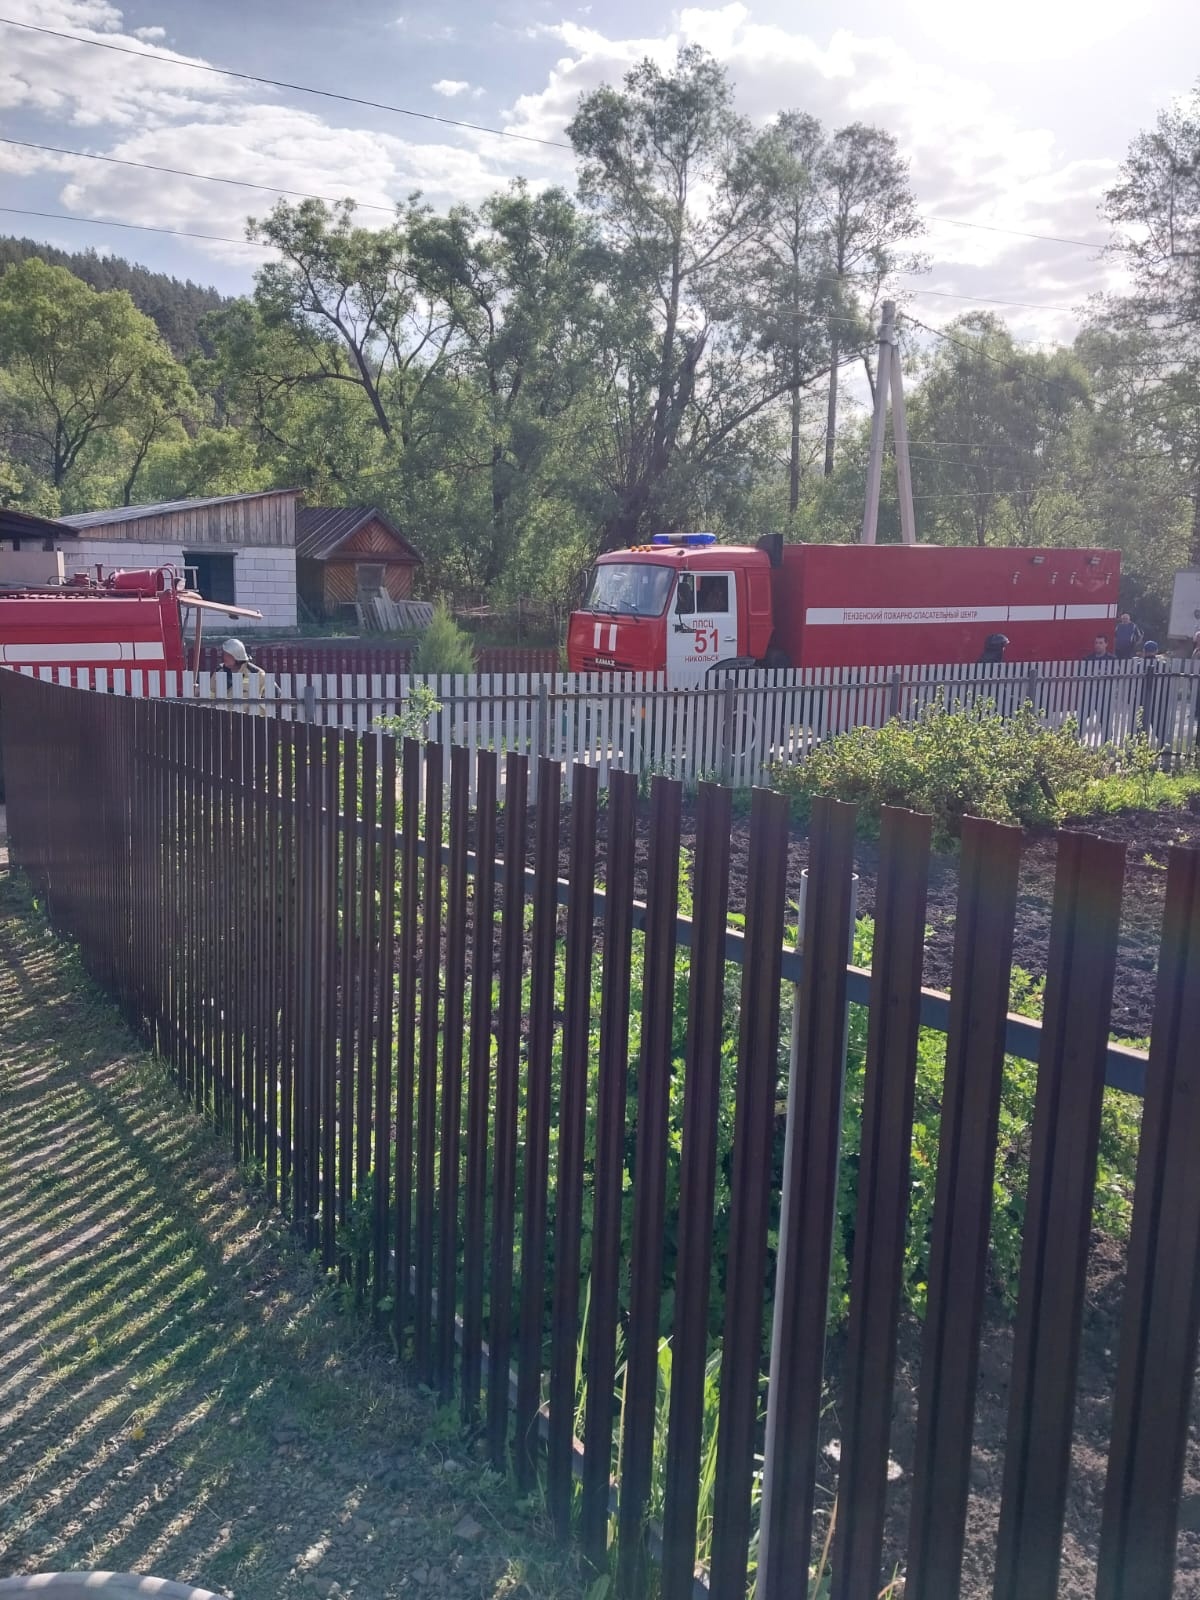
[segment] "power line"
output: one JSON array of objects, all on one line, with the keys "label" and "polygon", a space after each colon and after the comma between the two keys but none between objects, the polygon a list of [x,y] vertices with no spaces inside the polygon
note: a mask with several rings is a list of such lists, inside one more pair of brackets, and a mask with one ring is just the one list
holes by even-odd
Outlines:
[{"label": "power line", "polygon": [[1096,242],[1061,236],[1049,235],[943,216],[936,214],[926,214],[926,222],[941,223],[981,231],[985,231],[1042,242],[1046,242],[1095,250],[1103,249],[1103,245]]},{"label": "power line", "polygon": [[275,247],[243,239],[201,233],[185,230],[91,217],[47,212],[42,211],[0,206],[0,214],[24,216],[56,221],[125,229],[213,242],[221,242],[259,249],[271,249]]},{"label": "power line", "polygon": [[984,297],[950,291],[905,286],[904,292],[919,295],[953,299],[989,305],[1073,313],[1077,308],[1060,304],[1038,303]]},{"label": "power line", "polygon": [[[168,228],[82,215],[75,215],[4,206],[0,206],[0,213],[85,225],[122,228],[127,230],[151,232],[204,241],[250,245],[254,248],[273,248],[252,241],[179,229]],[[206,181],[236,183],[242,186],[273,193],[288,194],[334,203],[326,197],[301,191],[288,190],[236,180],[227,180],[210,175],[131,161],[121,161],[119,164],[148,169]],[[905,321],[949,342],[959,344],[960,348],[982,354],[994,361],[1000,360],[988,352],[965,344],[905,314]],[[843,317],[825,317],[822,322],[838,322],[852,326],[859,325],[860,319]],[[56,153],[86,155],[88,153],[62,151],[50,146],[31,146]],[[1019,303],[1000,300],[979,300],[983,303],[1002,307]],[[1,143],[22,144],[27,142],[0,138]],[[1044,306],[1037,309],[1068,310],[1072,308]],[[915,293],[941,293],[937,291],[906,290]],[[115,160],[118,158],[96,157],[102,160]],[[377,205],[371,208],[381,210],[388,209]],[[1022,343],[1032,343],[1032,341],[1016,341]]]},{"label": "power line", "polygon": [[350,197],[335,197],[253,182],[237,178],[221,176],[105,154],[68,149],[46,144],[0,136],[0,143],[22,148],[78,159],[84,159],[170,175],[239,187],[297,198],[317,200],[329,204],[338,204],[340,198],[351,198],[356,207],[394,214],[395,207],[366,202]]},{"label": "power line", "polygon": [[[147,50],[1,16],[0,23],[64,40],[128,55],[141,60],[307,94],[455,128],[558,149],[574,150],[569,141],[549,139],[371,100],[341,92],[192,61],[179,60]],[[1036,241],[1090,249],[1102,248],[1093,242],[926,213],[925,221]],[[274,192],[293,193],[297,191],[280,190]]]},{"label": "power line", "polygon": [[[327,204],[337,204],[342,199],[349,199],[357,208],[393,214],[395,207],[360,200],[353,196],[332,196],[164,165],[152,162],[88,151],[76,150],[44,143],[0,136],[0,142],[14,147],[76,159],[83,159],[202,181],[228,185],[297,198],[317,200]],[[994,300],[983,298],[981,303],[1036,309],[1067,310],[1072,308],[1016,301]],[[977,301],[980,297],[924,288],[914,288],[905,292]],[[820,282],[839,282],[835,277],[822,277]]]},{"label": "power line", "polygon": [[96,39],[11,18],[0,16],[0,23],[45,35],[78,43],[189,71],[207,73],[293,92],[302,93],[446,126],[533,144],[569,150],[574,149],[569,143],[487,126],[317,87],[192,61],[181,60],[107,40]]}]

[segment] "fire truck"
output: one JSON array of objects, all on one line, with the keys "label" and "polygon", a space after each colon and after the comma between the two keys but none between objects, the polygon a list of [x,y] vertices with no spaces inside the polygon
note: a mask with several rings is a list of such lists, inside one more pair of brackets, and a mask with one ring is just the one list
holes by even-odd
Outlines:
[{"label": "fire truck", "polygon": [[[73,681],[91,683],[94,671],[114,672],[181,673],[189,667],[199,671],[204,613],[261,619],[260,611],[209,601],[187,588],[171,567],[76,574],[66,584],[0,590],[0,667],[35,671],[69,669]],[[190,662],[185,638],[185,622],[188,612],[195,619]]]},{"label": "fire truck", "polygon": [[996,635],[1007,640],[1002,659],[1018,662],[1082,659],[1099,635],[1111,640],[1118,609],[1120,553],[1112,550],[949,547],[924,545],[846,545],[788,544],[774,534],[751,546],[723,545],[710,533],[682,533],[604,555],[596,561],[583,605],[570,616],[567,655],[571,671],[663,673],[672,687],[698,682],[712,672],[751,667],[899,666],[980,661]]}]

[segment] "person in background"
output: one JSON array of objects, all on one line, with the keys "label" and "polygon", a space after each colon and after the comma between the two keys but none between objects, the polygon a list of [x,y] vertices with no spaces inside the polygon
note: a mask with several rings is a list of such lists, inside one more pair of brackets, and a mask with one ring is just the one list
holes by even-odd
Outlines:
[{"label": "person in background", "polygon": [[1142,632],[1133,621],[1128,612],[1120,614],[1114,633],[1114,655],[1117,660],[1130,660],[1144,638]]},{"label": "person in background", "polygon": [[223,642],[221,668],[213,674],[210,689],[212,697],[223,701],[248,703],[265,710],[268,682],[268,674],[251,661],[244,642],[236,638],[228,638]]},{"label": "person in background", "polygon": [[980,664],[1003,664],[1005,652],[1010,642],[1007,636],[999,633],[993,633],[986,638],[979,660]]},{"label": "person in background", "polygon": [[1164,708],[1162,702],[1165,678],[1157,640],[1145,640],[1142,647],[1143,675],[1141,699],[1142,729],[1151,740],[1157,742],[1170,731],[1165,726]]},{"label": "person in background", "polygon": [[[1101,741],[1106,741],[1110,736],[1113,719],[1114,686],[1112,672],[1097,675],[1097,682],[1086,689],[1082,720],[1082,726],[1085,733],[1097,735]],[[1093,640],[1092,650],[1084,659],[1085,663],[1094,664],[1112,663],[1115,659],[1109,648],[1108,640],[1105,635],[1096,635]]]},{"label": "person in background", "polygon": [[1189,659],[1200,661],[1200,629],[1193,635],[1192,642],[1192,649]]}]

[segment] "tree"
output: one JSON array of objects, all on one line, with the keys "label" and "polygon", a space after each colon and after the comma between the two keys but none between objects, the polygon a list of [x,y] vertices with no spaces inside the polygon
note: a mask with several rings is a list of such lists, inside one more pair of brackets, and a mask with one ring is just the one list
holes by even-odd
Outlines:
[{"label": "tree", "polygon": [[457,330],[449,369],[478,395],[482,441],[481,464],[488,478],[488,523],[479,530],[477,570],[479,584],[493,590],[510,564],[522,527],[535,510],[535,502],[549,494],[567,520],[572,513],[555,488],[557,458],[565,438],[573,436],[572,415],[594,381],[604,303],[597,291],[600,257],[593,230],[566,192],[556,188],[535,195],[519,180],[511,188],[490,198],[478,212],[457,207],[444,218],[428,217],[412,235],[411,248],[427,290],[444,303]]},{"label": "tree", "polygon": [[1043,353],[1019,351],[1004,324],[989,313],[972,313],[951,323],[910,402],[914,488],[922,504],[925,537],[952,543],[1064,543],[1078,532],[1080,509],[1074,465],[1077,420],[1088,404],[1086,376],[1068,352]]},{"label": "tree", "polygon": [[123,490],[127,504],[149,447],[196,401],[185,372],[174,360],[152,321],[136,309],[125,291],[95,292],[66,270],[32,258],[7,270],[0,280],[0,432],[16,457],[28,461],[58,490],[85,462],[86,452],[106,436],[121,436],[124,457]]},{"label": "tree", "polygon": [[828,241],[823,225],[820,189],[825,158],[825,134],[818,120],[799,111],[781,112],[763,144],[769,204],[758,248],[760,343],[772,356],[788,396],[788,514],[794,520],[799,506],[803,456],[802,429],[806,393],[816,379],[830,371],[827,326],[841,326],[843,301],[830,268]]},{"label": "tree", "polygon": [[838,293],[832,300],[829,324],[829,377],[824,470],[827,477],[833,471],[839,395],[839,369],[844,359],[865,357],[873,337],[871,322],[887,275],[917,266],[916,258],[901,254],[900,246],[924,231],[909,184],[908,163],[901,158],[895,138],[883,130],[856,122],[836,131],[825,150],[821,168],[819,192],[827,241],[828,269]]},{"label": "tree", "polygon": [[731,87],[721,66],[698,47],[682,48],[670,73],[646,59],[626,74],[622,91],[605,86],[583,97],[568,132],[582,163],[579,195],[597,216],[610,256],[608,295],[618,313],[608,325],[608,422],[614,448],[606,459],[613,503],[602,537],[606,547],[622,545],[674,519],[695,479],[743,440],[743,430],[781,391],[780,379],[765,362],[741,313],[737,265],[762,230],[767,199],[761,150],[745,121],[733,113]]},{"label": "tree", "polygon": [[1109,323],[1141,335],[1143,351],[1155,350],[1152,364],[1159,378],[1145,399],[1159,410],[1158,432],[1172,439],[1175,453],[1189,474],[1192,508],[1189,562],[1200,567],[1200,117],[1200,85],[1186,100],[1160,113],[1153,131],[1136,136],[1118,182],[1106,195],[1105,210],[1109,220],[1125,229],[1111,248],[1126,263],[1133,277],[1133,294],[1107,303]]}]

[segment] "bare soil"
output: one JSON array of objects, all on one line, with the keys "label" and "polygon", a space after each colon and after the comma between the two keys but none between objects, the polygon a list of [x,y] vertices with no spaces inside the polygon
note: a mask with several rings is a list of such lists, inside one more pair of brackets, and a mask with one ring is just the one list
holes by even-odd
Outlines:
[{"label": "bare soil", "polygon": [[[1111,1026],[1113,1034],[1125,1040],[1145,1040],[1150,1032],[1169,847],[1200,844],[1200,806],[1185,810],[1129,811],[1071,824],[1074,828],[1127,845],[1125,884]],[[1057,846],[1052,830],[1027,830],[1023,854],[1014,945],[1014,964],[1038,979],[1045,976]],[[933,988],[947,989],[951,979],[959,862],[956,852],[933,856],[929,882],[924,983]],[[744,911],[749,854],[749,820],[744,816],[735,819],[732,838],[730,910]],[[879,855],[876,841],[863,839],[856,852],[859,915],[873,916]],[[788,856],[787,890],[789,907],[798,905],[801,873],[809,863],[809,843],[804,829],[793,825]],[[648,807],[639,807],[637,830],[637,893],[644,894],[649,827]],[[565,875],[569,865],[570,808],[564,806],[558,870]],[[598,876],[603,880],[607,838],[607,811],[599,812]],[[695,847],[695,813],[690,804],[683,815],[683,844],[689,851]]]}]

